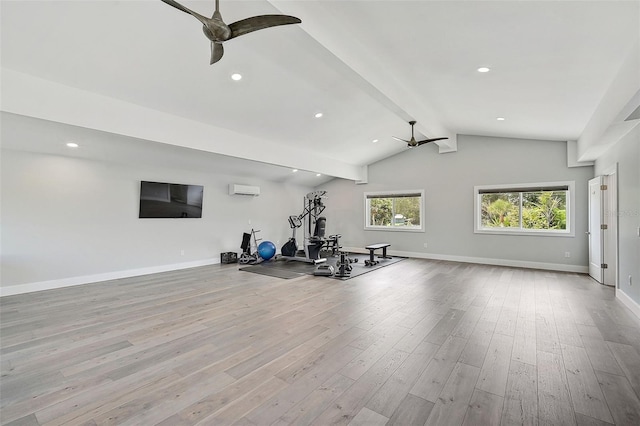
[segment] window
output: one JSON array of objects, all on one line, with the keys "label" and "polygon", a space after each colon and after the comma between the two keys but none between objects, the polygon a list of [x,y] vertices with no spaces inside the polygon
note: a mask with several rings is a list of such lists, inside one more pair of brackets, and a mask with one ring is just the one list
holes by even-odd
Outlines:
[{"label": "window", "polygon": [[523,234],[540,235],[574,235],[571,225],[571,208],[573,204],[574,182],[553,182],[548,183],[509,185],[478,186],[474,188],[476,200],[475,207],[475,233]]},{"label": "window", "polygon": [[408,190],[406,191],[368,192],[364,194],[365,200],[365,229],[372,230],[407,231],[424,231],[423,204],[424,194],[424,190]]}]

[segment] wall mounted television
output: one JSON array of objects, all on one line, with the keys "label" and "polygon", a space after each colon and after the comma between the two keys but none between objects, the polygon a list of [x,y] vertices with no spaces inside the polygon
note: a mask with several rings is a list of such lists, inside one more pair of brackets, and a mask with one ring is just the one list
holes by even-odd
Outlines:
[{"label": "wall mounted television", "polygon": [[202,218],[203,193],[203,186],[156,182],[145,181],[141,181],[140,188],[140,199],[139,218]]}]

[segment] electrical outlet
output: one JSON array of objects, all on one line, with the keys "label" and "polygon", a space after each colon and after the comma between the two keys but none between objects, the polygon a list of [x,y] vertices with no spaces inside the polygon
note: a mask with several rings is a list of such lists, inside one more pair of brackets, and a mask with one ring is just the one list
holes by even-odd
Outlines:
[{"label": "electrical outlet", "polygon": [[565,252],[565,258],[569,258],[571,257],[571,253],[569,252]]},{"label": "electrical outlet", "polygon": [[428,248],[428,243],[425,242],[423,245],[424,245],[424,248]]},{"label": "electrical outlet", "polygon": [[185,251],[183,248],[180,252],[181,256],[184,256],[185,255]]},{"label": "electrical outlet", "polygon": [[249,219],[248,222],[249,225],[251,225],[251,219]]}]

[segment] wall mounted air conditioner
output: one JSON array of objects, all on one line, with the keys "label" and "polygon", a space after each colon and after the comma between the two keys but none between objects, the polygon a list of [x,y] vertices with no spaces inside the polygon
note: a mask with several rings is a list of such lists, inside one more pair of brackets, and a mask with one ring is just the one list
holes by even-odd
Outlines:
[{"label": "wall mounted air conditioner", "polygon": [[260,196],[260,187],[256,186],[243,185],[237,184],[229,184],[229,195],[241,195]]}]

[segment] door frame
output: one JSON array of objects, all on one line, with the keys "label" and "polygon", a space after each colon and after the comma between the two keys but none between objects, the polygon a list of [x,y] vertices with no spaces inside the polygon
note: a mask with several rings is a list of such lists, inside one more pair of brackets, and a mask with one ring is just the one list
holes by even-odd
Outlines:
[{"label": "door frame", "polygon": [[589,276],[601,284],[604,284],[604,269],[600,266],[605,263],[604,250],[604,231],[601,226],[604,221],[604,200],[605,195],[602,186],[604,182],[603,176],[599,175],[589,179],[587,187],[588,191],[588,262]]},{"label": "door frame", "polygon": [[618,164],[615,163],[602,171],[603,183],[608,186],[603,198],[604,208],[604,220],[608,227],[604,240],[604,262],[610,266],[604,272],[604,284],[615,288],[619,288],[618,245],[619,245],[618,224],[618,195],[617,172]]}]

